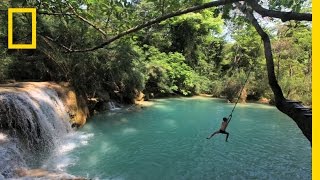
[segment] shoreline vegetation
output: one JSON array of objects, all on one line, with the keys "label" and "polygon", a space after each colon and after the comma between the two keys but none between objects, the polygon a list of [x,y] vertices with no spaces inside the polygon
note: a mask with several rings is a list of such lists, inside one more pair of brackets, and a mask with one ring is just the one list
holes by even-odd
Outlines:
[{"label": "shoreline vegetation", "polygon": [[[97,99],[86,99],[82,96],[76,93],[76,92],[68,83],[64,82],[57,83],[53,82],[10,82],[12,83],[0,84],[0,94],[11,93],[21,93],[35,90],[48,89],[54,90],[62,100],[65,106],[69,109],[68,112],[71,120],[72,126],[78,128],[84,125],[88,117],[92,116],[101,112],[107,111],[113,108],[108,103],[114,103],[114,108],[123,108],[129,111],[137,109],[140,109],[154,105],[155,102],[153,100],[161,99],[176,98],[210,98],[223,100],[227,103],[235,103],[230,101],[225,97],[215,97],[211,94],[201,94],[190,96],[175,95],[171,95],[151,98],[145,99],[145,95],[140,92],[138,97],[134,99],[133,103],[125,103],[117,101],[117,99],[112,99],[106,95],[104,95],[108,97]],[[269,103],[270,100],[264,98],[262,102],[261,100],[257,101],[251,100],[247,101],[243,100],[238,103],[253,103],[266,104],[273,105]],[[99,105],[92,105],[92,101]],[[99,95],[102,96],[102,94]]]},{"label": "shoreline vegetation", "polygon": [[[138,96],[134,99],[132,103],[127,103],[119,102],[118,99],[111,99],[108,95],[104,95],[105,98],[86,99],[82,96],[77,94],[75,90],[68,83],[64,82],[57,83],[53,82],[10,82],[12,83],[0,84],[0,94],[9,93],[16,93],[30,91],[34,89],[39,89],[48,88],[56,91],[59,96],[63,101],[65,106],[69,109],[68,112],[72,126],[72,128],[78,129],[86,124],[87,118],[103,112],[112,110],[112,108],[117,108],[122,109],[128,111],[133,111],[140,110],[144,108],[152,106],[155,104],[155,100],[159,99],[178,98],[209,98],[222,100],[226,103],[234,104],[236,100],[235,98],[231,103],[226,96],[214,97],[213,94],[200,94],[191,96],[173,95],[163,95],[159,97],[150,98],[146,99],[144,94],[140,92]],[[243,99],[238,102],[241,104],[251,103],[264,104],[274,106],[274,104],[270,103],[270,99],[264,98],[259,99],[261,100],[243,100]],[[99,96],[104,96],[101,92]]]}]

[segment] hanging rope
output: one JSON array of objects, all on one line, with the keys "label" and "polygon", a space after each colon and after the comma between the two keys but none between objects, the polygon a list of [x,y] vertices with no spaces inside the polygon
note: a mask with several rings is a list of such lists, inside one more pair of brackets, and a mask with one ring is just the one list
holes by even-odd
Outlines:
[{"label": "hanging rope", "polygon": [[232,114],[234,111],[237,105],[242,94],[242,92],[249,78],[251,72],[253,68],[253,65],[252,68],[251,67],[248,73],[245,81],[240,91],[236,102],[228,118],[228,124],[230,122],[232,118]]}]

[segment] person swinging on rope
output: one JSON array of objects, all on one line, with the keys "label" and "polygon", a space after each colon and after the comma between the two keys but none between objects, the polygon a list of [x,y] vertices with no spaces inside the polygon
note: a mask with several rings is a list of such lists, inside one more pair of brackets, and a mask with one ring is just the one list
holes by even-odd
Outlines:
[{"label": "person swinging on rope", "polygon": [[226,140],[224,141],[228,142],[229,133],[225,131],[227,130],[226,129],[232,117],[232,113],[229,117],[229,118],[224,117],[222,122],[221,125],[220,129],[217,131],[216,131],[213,133],[208,137],[206,138],[208,139],[212,138],[214,135],[219,133],[226,134]]}]

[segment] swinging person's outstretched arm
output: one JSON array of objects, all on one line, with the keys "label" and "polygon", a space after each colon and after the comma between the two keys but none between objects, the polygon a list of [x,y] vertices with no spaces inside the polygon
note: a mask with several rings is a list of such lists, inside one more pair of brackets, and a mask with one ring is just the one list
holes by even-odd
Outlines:
[{"label": "swinging person's outstretched arm", "polygon": [[228,125],[231,120],[232,116],[232,114],[230,114],[228,118],[227,125]]}]

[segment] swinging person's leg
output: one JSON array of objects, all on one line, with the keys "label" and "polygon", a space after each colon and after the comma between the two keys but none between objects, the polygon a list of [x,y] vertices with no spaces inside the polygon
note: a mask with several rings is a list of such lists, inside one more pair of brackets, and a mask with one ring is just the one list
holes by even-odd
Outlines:
[{"label": "swinging person's leg", "polygon": [[226,134],[226,138],[225,141],[228,142],[229,133],[225,131],[220,131],[220,133],[225,134]]},{"label": "swinging person's leg", "polygon": [[229,133],[225,131],[225,132],[222,133],[225,134],[226,134],[226,138],[225,141],[228,142]]},{"label": "swinging person's leg", "polygon": [[228,142],[229,133],[227,132],[226,131],[227,137],[226,135],[226,140],[224,141]]},{"label": "swinging person's leg", "polygon": [[208,137],[206,138],[208,139],[212,138],[214,135],[219,133],[221,131],[216,131]]}]

